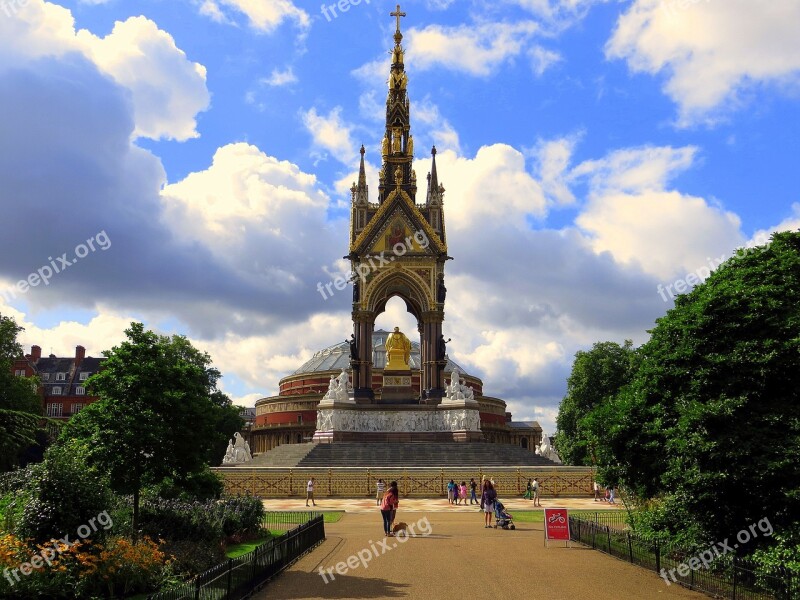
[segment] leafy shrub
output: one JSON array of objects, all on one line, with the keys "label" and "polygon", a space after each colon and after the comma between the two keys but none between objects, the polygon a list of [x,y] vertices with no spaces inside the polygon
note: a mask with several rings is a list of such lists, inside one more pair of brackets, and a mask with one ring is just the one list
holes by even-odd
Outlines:
[{"label": "leafy shrub", "polygon": [[[69,535],[74,539],[77,529],[108,509],[113,502],[113,496],[104,477],[97,471],[89,467],[86,461],[87,447],[79,442],[71,442],[65,445],[54,446],[48,449],[43,463],[31,466],[27,469],[28,475],[22,491],[18,492],[23,509],[14,530],[20,537],[33,539],[40,542]],[[94,537],[105,535],[101,528]]]}]

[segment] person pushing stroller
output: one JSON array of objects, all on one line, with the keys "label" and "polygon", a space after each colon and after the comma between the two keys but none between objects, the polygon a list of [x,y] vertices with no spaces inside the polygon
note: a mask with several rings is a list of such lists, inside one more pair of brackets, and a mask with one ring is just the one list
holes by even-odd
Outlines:
[{"label": "person pushing stroller", "polygon": [[504,505],[497,499],[495,499],[494,510],[495,508],[495,528],[500,527],[507,530],[509,529],[514,530],[515,526],[513,522],[513,516],[507,512]]}]

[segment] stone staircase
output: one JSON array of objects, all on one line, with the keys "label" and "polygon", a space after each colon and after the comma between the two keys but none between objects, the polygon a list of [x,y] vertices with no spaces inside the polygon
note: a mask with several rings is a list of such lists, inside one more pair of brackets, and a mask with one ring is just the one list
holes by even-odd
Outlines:
[{"label": "stone staircase", "polygon": [[296,467],[309,453],[317,444],[310,443],[292,444],[287,444],[281,445],[267,452],[257,456],[249,463],[244,464],[245,467]]},{"label": "stone staircase", "polygon": [[294,444],[282,445],[256,458],[246,466],[307,467],[477,467],[484,466],[555,466],[553,462],[518,446],[482,443],[432,442],[395,443],[377,442],[337,442],[329,444]]}]

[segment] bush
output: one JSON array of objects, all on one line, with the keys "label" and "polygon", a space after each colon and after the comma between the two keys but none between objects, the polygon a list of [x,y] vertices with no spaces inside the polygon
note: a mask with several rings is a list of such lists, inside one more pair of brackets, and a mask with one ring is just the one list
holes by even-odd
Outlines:
[{"label": "bush", "polygon": [[148,498],[176,499],[185,501],[217,499],[221,497],[224,487],[223,480],[206,466],[203,470],[184,477],[167,477],[158,484],[143,490],[143,497]]},{"label": "bush", "polygon": [[[48,449],[43,463],[31,466],[26,470],[27,478],[19,494],[18,504],[23,506],[20,517],[13,530],[22,538],[31,538],[38,542],[69,535],[75,540],[78,528],[109,509],[115,501],[104,477],[96,470],[89,467],[86,461],[88,450],[82,443],[74,441],[64,445],[54,446]],[[104,528],[92,533],[93,537],[104,536]]]}]

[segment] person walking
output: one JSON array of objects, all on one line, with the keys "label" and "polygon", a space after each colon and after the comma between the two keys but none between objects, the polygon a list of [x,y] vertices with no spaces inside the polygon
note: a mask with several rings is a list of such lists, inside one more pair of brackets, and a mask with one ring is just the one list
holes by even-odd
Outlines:
[{"label": "person walking", "polygon": [[376,484],[376,505],[380,505],[382,499],[385,492],[385,487],[386,489],[385,483],[381,477]]},{"label": "person walking", "polygon": [[613,485],[613,484],[609,486],[609,501],[608,499],[609,504],[615,504],[615,489]]},{"label": "person walking", "polygon": [[497,496],[494,487],[491,482],[487,480],[488,481],[484,481],[481,500],[481,508],[484,512],[485,516],[485,528],[491,528],[492,515],[494,514],[494,504]]},{"label": "person walking", "polygon": [[455,488],[456,486],[453,479],[451,479],[447,486],[448,500],[449,504],[454,504]]},{"label": "person walking", "polygon": [[477,484],[473,477],[470,480],[470,505],[474,504],[479,504],[476,495]]},{"label": "person walking", "polygon": [[307,488],[306,507],[309,507],[308,501],[311,500],[314,506],[316,506],[314,498],[314,491],[315,479],[313,476],[307,483]]},{"label": "person walking", "polygon": [[524,495],[523,496],[524,499],[532,500],[532,481],[529,479],[526,486],[526,491]]},{"label": "person walking", "polygon": [[536,478],[534,478],[531,485],[532,492],[534,504],[534,506],[538,506],[541,507],[539,491],[540,485]]},{"label": "person walking", "polygon": [[399,504],[399,501],[396,482],[391,482],[389,488],[384,494],[381,500],[380,506],[380,510],[383,520],[384,532],[385,536],[393,536],[392,529],[395,512]]},{"label": "person walking", "polygon": [[459,489],[459,497],[462,501],[463,499],[463,504],[466,505],[467,501],[467,489],[466,482],[462,481],[460,486]]},{"label": "person walking", "polygon": [[593,487],[594,493],[594,501],[597,502],[600,496],[600,486],[598,482],[594,481]]}]

